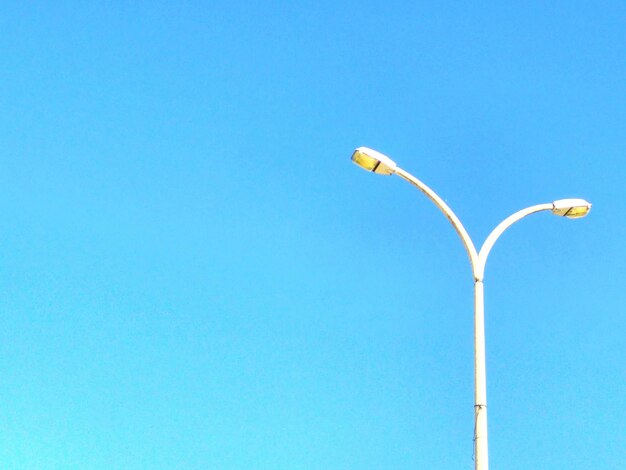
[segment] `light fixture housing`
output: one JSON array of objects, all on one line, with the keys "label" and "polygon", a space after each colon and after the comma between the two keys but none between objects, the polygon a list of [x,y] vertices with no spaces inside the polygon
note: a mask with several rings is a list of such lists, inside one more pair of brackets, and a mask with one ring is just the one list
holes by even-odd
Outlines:
[{"label": "light fixture housing", "polygon": [[559,216],[562,216],[573,219],[585,217],[590,212],[592,204],[583,199],[561,199],[553,202],[553,206],[552,213]]},{"label": "light fixture housing", "polygon": [[352,155],[352,161],[363,169],[379,174],[387,175],[391,175],[395,173],[397,166],[395,162],[385,155],[372,149],[365,147],[358,147]]}]

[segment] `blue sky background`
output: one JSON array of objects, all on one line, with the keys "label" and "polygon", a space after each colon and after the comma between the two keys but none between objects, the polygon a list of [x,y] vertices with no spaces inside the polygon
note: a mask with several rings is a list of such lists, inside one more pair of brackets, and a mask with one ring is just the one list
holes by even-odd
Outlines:
[{"label": "blue sky background", "polygon": [[85,469],[348,470],[473,468],[472,278],[464,249],[446,220],[428,200],[404,181],[364,173],[348,161],[353,148],[364,144],[386,153],[437,191],[450,204],[479,245],[498,222],[523,207],[567,197],[584,197],[595,204],[589,218],[573,221],[538,213],[507,231],[492,252],[486,275],[487,359],[491,466],[495,469],[624,469],[626,426],[625,337],[626,196],[626,6],[619,2],[481,2],[470,6],[455,2],[68,2],[4,2],[0,14],[0,210],[0,467],[8,469]]}]

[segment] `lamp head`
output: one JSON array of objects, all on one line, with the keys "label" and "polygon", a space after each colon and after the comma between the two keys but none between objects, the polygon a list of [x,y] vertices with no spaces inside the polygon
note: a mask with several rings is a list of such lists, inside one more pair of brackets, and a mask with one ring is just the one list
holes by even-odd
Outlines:
[{"label": "lamp head", "polygon": [[395,173],[397,166],[395,162],[385,155],[372,149],[365,147],[359,147],[354,152],[352,156],[352,161],[365,170],[380,174],[391,175]]},{"label": "lamp head", "polygon": [[591,209],[592,204],[582,199],[561,199],[553,202],[553,206],[552,213],[556,215],[574,219],[577,218],[581,218],[587,215]]}]

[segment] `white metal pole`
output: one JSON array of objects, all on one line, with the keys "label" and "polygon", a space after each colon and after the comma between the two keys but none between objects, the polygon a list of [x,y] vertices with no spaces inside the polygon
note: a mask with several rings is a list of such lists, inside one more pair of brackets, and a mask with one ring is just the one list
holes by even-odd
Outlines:
[{"label": "white metal pole", "polygon": [[[411,174],[396,166],[395,162],[380,153],[360,146],[353,156],[353,161],[366,170],[389,175],[394,173],[418,188],[441,210],[451,223],[462,241],[469,256],[474,278],[474,370],[475,377],[474,404],[474,444],[475,470],[488,470],[488,446],[486,380],[484,303],[484,287],[483,283],[486,260],[494,244],[503,232],[514,223],[535,212],[552,210],[555,214],[572,218],[584,217],[589,211],[591,204],[581,199],[568,199],[532,206],[514,213],[499,224],[488,236],[479,252],[459,219],[443,199],[436,194],[433,190]],[[365,156],[365,160],[354,159],[358,152]],[[382,165],[383,169],[376,169]]]},{"label": "white metal pole", "polygon": [[484,310],[484,289],[483,280],[486,261],[490,251],[496,241],[503,232],[514,223],[532,213],[553,209],[553,204],[540,204],[523,209],[510,216],[498,225],[489,235],[478,253],[469,235],[458,218],[448,205],[430,188],[414,176],[398,167],[395,171],[397,175],[408,181],[419,189],[444,213],[459,235],[469,256],[474,278],[474,348],[475,398],[474,407],[475,421],[474,440],[475,470],[488,470],[488,443],[487,420],[486,375],[485,333]]},{"label": "white metal pole", "polygon": [[486,377],[485,344],[484,311],[484,288],[482,279],[476,279],[474,286],[474,360],[475,382],[475,402],[474,406],[475,422],[474,438],[475,470],[488,470],[488,449],[487,416]]}]

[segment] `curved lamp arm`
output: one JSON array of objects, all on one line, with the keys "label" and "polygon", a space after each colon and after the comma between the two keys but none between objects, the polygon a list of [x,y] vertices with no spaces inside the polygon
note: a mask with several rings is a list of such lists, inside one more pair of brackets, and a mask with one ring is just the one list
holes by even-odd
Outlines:
[{"label": "curved lamp arm", "polygon": [[508,217],[491,232],[478,253],[469,235],[458,218],[446,203],[431,189],[417,178],[397,166],[395,162],[385,155],[367,147],[358,147],[352,155],[352,161],[363,169],[377,174],[390,175],[396,174],[416,187],[428,197],[444,214],[448,219],[461,239],[469,256],[475,281],[482,282],[485,268],[486,260],[491,249],[498,238],[511,225],[530,214],[541,211],[550,210],[556,215],[574,219],[586,216],[591,208],[591,204],[583,199],[563,199],[546,204],[535,205],[519,211]]},{"label": "curved lamp arm", "polygon": [[396,166],[395,173],[399,176],[415,186],[427,196],[444,214],[453,226],[462,241],[469,256],[474,274],[476,277],[476,270],[479,261],[479,257],[476,249],[469,235],[459,219],[447,204],[430,188],[411,174]]},{"label": "curved lamp arm", "polygon": [[449,206],[429,187],[411,174],[396,166],[395,173],[416,187],[426,195],[444,214],[448,219],[461,239],[469,256],[472,269],[475,280],[483,280],[487,258],[493,246],[502,233],[512,225],[528,215],[541,211],[549,210],[553,210],[554,204],[550,203],[535,205],[521,210],[508,217],[495,227],[483,244],[478,253],[469,235],[459,219]]},{"label": "curved lamp arm", "polygon": [[528,207],[517,212],[508,217],[493,229],[483,244],[478,255],[474,273],[477,280],[482,280],[484,276],[485,267],[488,256],[493,246],[502,233],[512,225],[528,215],[541,211],[548,210],[553,210],[555,204],[551,203],[545,203]]}]

